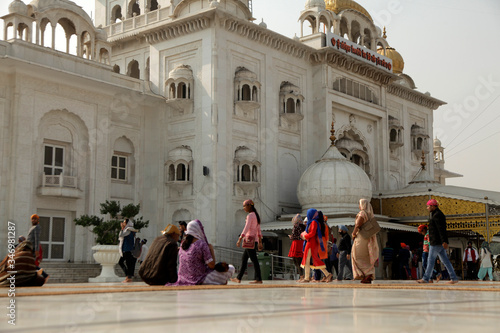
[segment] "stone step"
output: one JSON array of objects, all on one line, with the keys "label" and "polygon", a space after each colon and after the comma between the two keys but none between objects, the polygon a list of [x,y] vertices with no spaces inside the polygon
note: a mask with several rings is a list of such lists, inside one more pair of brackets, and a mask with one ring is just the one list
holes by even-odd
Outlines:
[{"label": "stone step", "polygon": [[[101,264],[77,263],[49,262],[42,262],[40,266],[43,268],[46,273],[50,275],[49,279],[47,283],[81,283],[88,282],[89,278],[97,277],[101,271]],[[117,264],[115,267],[115,274],[120,277],[126,277],[121,267]],[[134,281],[141,281],[141,280],[138,274],[139,265],[136,266]]]}]

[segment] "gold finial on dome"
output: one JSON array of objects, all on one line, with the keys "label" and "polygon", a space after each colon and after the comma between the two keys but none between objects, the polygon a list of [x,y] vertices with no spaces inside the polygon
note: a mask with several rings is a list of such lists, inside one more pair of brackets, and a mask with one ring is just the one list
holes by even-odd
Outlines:
[{"label": "gold finial on dome", "polygon": [[330,133],[331,131],[330,141],[331,139],[331,146],[335,146],[334,141],[335,143],[336,138],[334,134],[335,133],[334,126],[334,121],[332,121],[331,128]]},{"label": "gold finial on dome", "polygon": [[425,153],[422,149],[422,154],[421,161],[422,159],[421,166],[424,171],[426,166],[425,157]]},{"label": "gold finial on dome", "polygon": [[[394,74],[401,74],[403,73],[404,65],[405,65],[404,60],[400,53],[396,51],[397,50],[392,47],[388,46],[386,48],[380,47],[377,49],[377,53],[381,55],[385,56],[391,59],[393,64],[392,69]],[[382,38],[386,39],[387,37],[386,31],[386,27],[384,25],[383,34]]]}]

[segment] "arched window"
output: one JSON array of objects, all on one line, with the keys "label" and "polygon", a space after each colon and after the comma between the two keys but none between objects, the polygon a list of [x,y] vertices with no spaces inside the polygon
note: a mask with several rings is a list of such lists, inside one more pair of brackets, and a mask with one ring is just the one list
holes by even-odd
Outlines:
[{"label": "arched window", "polygon": [[133,60],[129,63],[128,68],[128,70],[127,75],[133,78],[139,79],[140,77],[139,63],[135,60]]},{"label": "arched window", "polygon": [[150,79],[150,58],[148,57],[146,61],[145,76],[146,81],[149,81]]},{"label": "arched window", "polygon": [[122,137],[116,140],[114,144],[112,157],[111,162],[111,180],[116,181],[129,183],[133,181],[132,176],[133,178],[134,160],[133,153],[134,151],[132,142],[128,138]]},{"label": "arched window", "polygon": [[286,108],[285,113],[295,113],[295,103],[293,99],[291,98],[289,98],[286,103]]},{"label": "arched window", "polygon": [[120,68],[116,63],[113,67],[113,71],[114,73],[118,73],[119,75],[120,71]]},{"label": "arched window", "polygon": [[257,99],[258,94],[258,90],[256,86],[253,86],[252,95],[252,101],[258,102],[258,97]]},{"label": "arched window", "polygon": [[397,142],[397,131],[395,129],[391,129],[390,134],[390,142]]},{"label": "arched window", "polygon": [[100,52],[99,53],[99,62],[105,64],[109,64],[110,59],[109,58],[109,53],[107,49],[101,48]]},{"label": "arched window", "polygon": [[175,167],[172,163],[169,167],[168,176],[168,181],[174,181],[175,179]]},{"label": "arched window", "polygon": [[250,166],[246,164],[242,166],[241,173],[241,181],[247,181],[247,182],[251,181],[251,173]]},{"label": "arched window", "polygon": [[175,83],[171,83],[169,87],[169,98],[173,99],[177,97],[176,96]]},{"label": "arched window", "polygon": [[186,181],[186,166],[182,163],[177,166],[177,171],[176,180],[179,181]]},{"label": "arched window", "polygon": [[423,139],[420,137],[418,137],[417,140],[417,150],[421,150],[422,148]]},{"label": "arched window", "polygon": [[157,10],[158,8],[158,4],[157,0],[151,0],[150,9],[149,7],[150,11],[152,11]]},{"label": "arched window", "polygon": [[123,16],[122,14],[121,7],[122,6],[117,5],[113,7],[111,17],[111,23],[115,23],[117,20],[121,20]]},{"label": "arched window", "polygon": [[139,0],[131,0],[131,2],[129,4],[129,17],[132,17],[141,15],[141,12],[139,4]]},{"label": "arched window", "polygon": [[178,85],[177,90],[177,98],[182,98],[186,99],[187,97],[187,87],[185,83],[184,82],[180,82]]},{"label": "arched window", "polygon": [[82,55],[84,58],[91,59],[92,57],[92,42],[91,35],[86,31],[81,35]]},{"label": "arched window", "polygon": [[241,100],[244,101],[250,101],[251,99],[251,93],[249,85],[245,84],[246,85],[243,85],[241,94]]},{"label": "arched window", "polygon": [[356,154],[353,154],[352,157],[352,162],[359,166],[364,170],[364,161],[362,157]]},{"label": "arched window", "polygon": [[252,171],[252,181],[254,182],[258,182],[258,171],[257,166],[253,166]]}]

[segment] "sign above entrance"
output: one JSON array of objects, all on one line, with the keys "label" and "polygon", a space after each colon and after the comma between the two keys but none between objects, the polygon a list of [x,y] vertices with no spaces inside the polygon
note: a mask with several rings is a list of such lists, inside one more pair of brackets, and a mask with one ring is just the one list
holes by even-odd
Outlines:
[{"label": "sign above entrance", "polygon": [[331,48],[337,49],[343,51],[352,57],[374,65],[379,68],[383,69],[392,73],[392,59],[385,56],[381,55],[376,52],[359,45],[355,43],[330,32],[327,32],[327,46]]}]

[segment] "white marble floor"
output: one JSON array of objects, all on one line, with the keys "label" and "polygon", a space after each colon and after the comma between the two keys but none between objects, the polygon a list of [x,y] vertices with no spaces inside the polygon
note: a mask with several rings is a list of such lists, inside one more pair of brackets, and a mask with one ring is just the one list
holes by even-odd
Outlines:
[{"label": "white marble floor", "polygon": [[[16,326],[9,325],[7,316],[0,316],[0,332],[52,333],[57,332],[180,332],[302,332],[306,333],[321,332],[473,332],[500,332],[500,283],[488,283],[462,282],[450,288],[440,283],[426,289],[405,289],[404,283],[387,289],[381,289],[374,285],[370,288],[356,288],[357,284],[343,282],[349,288],[282,288],[279,282],[266,281],[266,285],[275,284],[276,288],[254,289],[225,289],[105,293],[47,296],[19,296],[29,288],[21,289],[16,297]],[[2,297],[0,307],[8,314],[6,306],[12,298]],[[63,291],[72,285],[60,285]],[[50,285],[55,292],[59,285]],[[79,289],[86,284],[73,285]],[[389,282],[378,282],[380,286]]]}]

